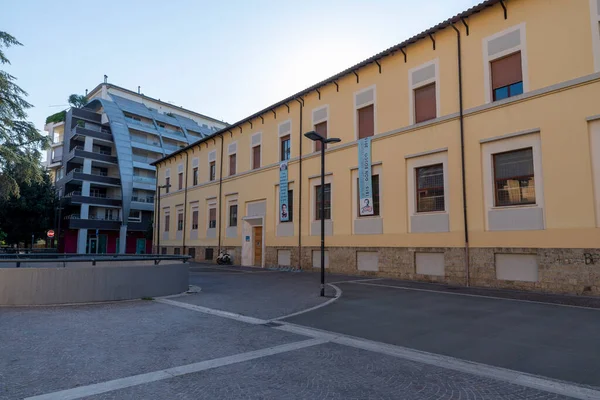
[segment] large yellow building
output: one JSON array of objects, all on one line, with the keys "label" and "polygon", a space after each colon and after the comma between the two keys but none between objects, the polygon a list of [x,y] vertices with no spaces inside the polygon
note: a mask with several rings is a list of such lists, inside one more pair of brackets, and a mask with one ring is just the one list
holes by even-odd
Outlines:
[{"label": "large yellow building", "polygon": [[[192,254],[197,260],[214,259],[221,248],[231,252],[237,265],[285,266],[306,269],[320,266],[320,159],[317,146],[303,134],[313,130],[342,141],[326,147],[326,265],[329,271],[367,274],[452,283],[600,295],[600,0],[488,0],[406,41],[156,162],[158,185],[172,185],[160,191],[160,252]],[[373,215],[361,216],[358,191],[358,139],[370,137]],[[288,160],[289,220],[281,222],[279,201],[280,161]]]}]

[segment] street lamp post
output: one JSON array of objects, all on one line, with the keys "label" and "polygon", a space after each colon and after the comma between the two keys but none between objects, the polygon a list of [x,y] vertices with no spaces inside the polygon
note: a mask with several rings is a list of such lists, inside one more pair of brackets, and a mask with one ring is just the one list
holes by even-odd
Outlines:
[{"label": "street lamp post", "polygon": [[155,218],[157,229],[157,254],[160,254],[160,234],[161,236],[160,227],[160,209],[161,211],[160,202],[161,197],[160,192],[161,188],[168,188],[172,185],[168,184],[164,184],[166,185],[157,186],[157,215]]},{"label": "street lamp post", "polygon": [[325,247],[325,217],[324,219],[325,208],[325,144],[330,143],[336,143],[342,140],[338,138],[325,138],[315,131],[311,131],[304,134],[304,136],[316,142],[321,142],[321,183],[320,190],[321,202],[320,206],[321,228],[321,248],[320,252],[321,282],[320,296],[325,297],[325,253],[324,255]]}]

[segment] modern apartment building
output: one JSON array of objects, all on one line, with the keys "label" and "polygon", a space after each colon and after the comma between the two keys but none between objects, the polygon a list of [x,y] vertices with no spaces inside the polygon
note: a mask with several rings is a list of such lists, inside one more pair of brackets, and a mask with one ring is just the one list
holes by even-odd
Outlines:
[{"label": "modern apartment building", "polygon": [[[156,162],[159,186],[181,173],[184,184],[161,198],[160,223],[161,252],[186,252],[200,259],[212,259],[220,247],[233,253],[236,264],[261,266],[291,266],[308,270],[320,266],[320,221],[325,218],[326,244],[325,264],[331,272],[364,274],[460,284],[600,295],[600,2],[596,0],[558,1],[536,0],[488,0],[401,43],[254,114]],[[319,145],[303,135],[314,130],[324,136],[340,138],[341,142],[327,146],[325,187],[321,189]],[[360,194],[364,179],[370,189],[367,207]],[[325,214],[319,211],[324,200]]]},{"label": "modern apartment building", "polygon": [[84,108],[73,108],[49,117],[45,129],[52,138],[52,144],[47,156],[47,167],[58,190],[61,201],[59,229],[59,250],[70,253],[150,253],[152,249],[151,234],[156,186],[155,167],[149,163],[214,133],[225,126],[223,122],[111,84],[105,83],[99,85],[88,94],[89,103]]}]

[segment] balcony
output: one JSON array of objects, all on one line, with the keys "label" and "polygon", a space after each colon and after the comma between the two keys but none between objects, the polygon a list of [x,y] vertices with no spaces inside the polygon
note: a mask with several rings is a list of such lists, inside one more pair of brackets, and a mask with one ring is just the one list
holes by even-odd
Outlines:
[{"label": "balcony", "polygon": [[132,199],[131,207],[132,209],[149,211],[154,211],[154,196],[133,196]]},{"label": "balcony", "polygon": [[97,229],[116,230],[120,229],[122,223],[119,217],[115,217],[107,219],[95,216],[91,216],[87,218],[83,218],[78,214],[72,214],[64,218],[66,222],[67,227],[71,229]]},{"label": "balcony", "polygon": [[57,182],[57,184],[63,185],[71,181],[88,181],[103,184],[120,186],[121,182],[120,178],[115,175],[110,176],[103,174],[84,173],[81,168],[75,168],[67,173],[66,175]]},{"label": "balcony", "polygon": [[108,129],[101,127],[97,130],[93,129],[89,129],[81,126],[77,126],[72,129],[72,138],[78,135],[85,136],[89,136],[97,139],[106,141],[113,142],[113,138],[112,135]]},{"label": "balcony", "polygon": [[91,122],[100,124],[101,122],[101,114],[95,113],[95,112],[79,108],[71,108],[72,116],[77,118],[80,119],[87,120]]},{"label": "balcony", "polygon": [[80,146],[75,146],[71,151],[68,156],[67,161],[70,161],[79,157],[81,162],[86,158],[94,160],[113,164],[117,164],[117,157],[102,151],[86,151]]},{"label": "balcony", "polygon": [[147,183],[155,185],[156,183],[156,178],[152,177],[148,177],[144,176],[135,175],[134,174],[133,179],[134,182]]},{"label": "balcony", "polygon": [[65,195],[63,199],[63,203],[68,204],[90,204],[108,206],[113,206],[120,207],[123,201],[119,198],[114,198],[108,197],[104,195],[97,195],[91,194],[88,196],[83,196],[80,191],[74,191]]},{"label": "balcony", "polygon": [[157,160],[159,158],[153,158],[140,155],[136,154],[132,154],[132,160],[135,162],[145,163],[148,164],[153,162]]}]

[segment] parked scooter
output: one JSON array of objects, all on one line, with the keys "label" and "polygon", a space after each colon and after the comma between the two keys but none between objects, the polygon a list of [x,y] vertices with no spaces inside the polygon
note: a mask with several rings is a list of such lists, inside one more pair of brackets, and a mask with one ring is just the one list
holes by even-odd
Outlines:
[{"label": "parked scooter", "polygon": [[232,259],[230,255],[227,251],[226,249],[223,249],[218,256],[216,260],[218,265],[228,265],[232,264]]}]

